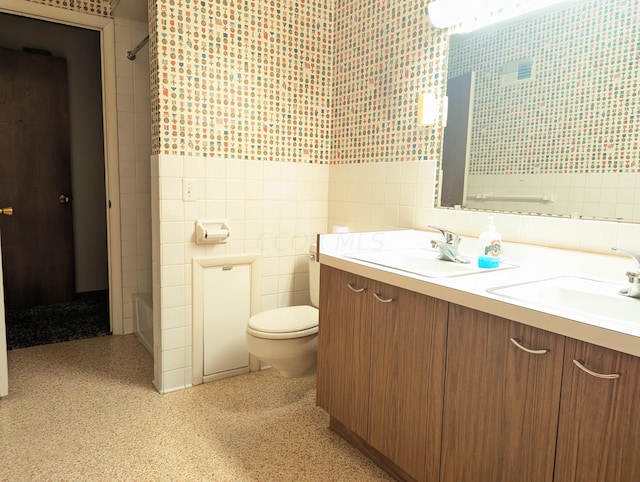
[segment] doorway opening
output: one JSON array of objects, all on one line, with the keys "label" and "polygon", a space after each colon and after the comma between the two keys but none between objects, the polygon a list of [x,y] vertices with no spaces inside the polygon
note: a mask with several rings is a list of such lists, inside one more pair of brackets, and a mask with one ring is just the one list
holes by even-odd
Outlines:
[{"label": "doorway opening", "polygon": [[105,162],[100,35],[98,31],[8,14],[0,13],[0,60],[4,65],[0,79],[4,92],[11,92],[11,97],[0,100],[5,106],[1,120],[10,134],[0,141],[5,154],[0,164],[0,205],[14,205],[14,217],[0,219],[2,233],[7,335],[7,348],[11,349],[110,334],[109,271],[106,211]]}]

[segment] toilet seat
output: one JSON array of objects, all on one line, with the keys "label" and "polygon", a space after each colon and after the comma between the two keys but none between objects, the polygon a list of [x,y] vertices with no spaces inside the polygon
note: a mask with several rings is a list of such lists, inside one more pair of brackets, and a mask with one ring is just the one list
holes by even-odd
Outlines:
[{"label": "toilet seat", "polygon": [[274,309],[265,311],[252,316],[249,320],[247,328],[247,333],[260,338],[273,339],[283,339],[298,338],[315,334],[318,332],[318,312],[317,308],[307,305],[301,305]]}]

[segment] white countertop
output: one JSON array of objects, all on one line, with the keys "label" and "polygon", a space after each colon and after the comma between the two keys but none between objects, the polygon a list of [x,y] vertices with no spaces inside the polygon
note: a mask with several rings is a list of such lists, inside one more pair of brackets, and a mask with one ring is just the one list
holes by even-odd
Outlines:
[{"label": "white countertop", "polygon": [[[536,303],[522,301],[487,292],[489,288],[545,279],[560,276],[576,276],[605,281],[621,287],[628,286],[625,273],[634,269],[635,265],[630,257],[615,255],[611,256],[503,242],[504,262],[518,266],[513,269],[506,269],[452,277],[434,278],[414,274],[350,258],[345,255],[354,251],[423,248],[429,248],[431,239],[443,239],[439,233],[413,230],[400,230],[369,233],[345,233],[320,235],[319,261],[323,264],[372,279],[549,331],[640,357],[640,300],[631,300],[637,303],[637,324],[622,323],[577,312],[562,310]],[[478,241],[470,238],[462,241],[460,245],[460,254],[475,255]]]}]

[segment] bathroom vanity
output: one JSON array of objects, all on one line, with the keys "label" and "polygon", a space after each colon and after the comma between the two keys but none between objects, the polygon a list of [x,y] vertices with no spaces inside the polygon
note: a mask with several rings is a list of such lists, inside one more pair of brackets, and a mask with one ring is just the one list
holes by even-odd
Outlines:
[{"label": "bathroom vanity", "polygon": [[330,414],[330,427],[399,479],[427,481],[565,481],[584,480],[613,481],[640,480],[640,419],[637,406],[640,395],[640,299],[637,303],[637,326],[605,321],[499,296],[489,288],[565,274],[606,277],[627,265],[616,257],[561,252],[564,264],[555,259],[551,249],[542,251],[549,263],[537,262],[535,268],[525,266],[533,248],[524,248],[519,268],[437,278],[428,278],[348,257],[356,242],[359,250],[416,246],[433,233],[400,232],[389,235],[355,234],[359,239],[327,235],[320,238],[321,274],[317,403]]}]

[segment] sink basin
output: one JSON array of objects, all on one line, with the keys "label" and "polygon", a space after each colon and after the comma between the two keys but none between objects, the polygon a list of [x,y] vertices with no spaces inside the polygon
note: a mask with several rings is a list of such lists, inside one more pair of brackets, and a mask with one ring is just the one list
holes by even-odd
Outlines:
[{"label": "sink basin", "polygon": [[595,317],[608,321],[614,321],[638,325],[640,321],[640,300],[622,296],[617,292],[627,286],[585,278],[569,276],[560,276],[555,278],[491,288],[486,291],[494,294],[553,308],[557,310],[585,315],[591,317]]},{"label": "sink basin", "polygon": [[470,260],[469,264],[456,263],[438,259],[438,251],[429,249],[416,249],[365,251],[349,253],[344,256],[350,258],[432,278],[438,278],[458,276],[488,272],[517,267],[510,264],[502,263],[496,268],[481,268],[477,266],[477,257],[466,257]]}]

